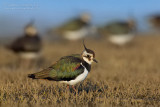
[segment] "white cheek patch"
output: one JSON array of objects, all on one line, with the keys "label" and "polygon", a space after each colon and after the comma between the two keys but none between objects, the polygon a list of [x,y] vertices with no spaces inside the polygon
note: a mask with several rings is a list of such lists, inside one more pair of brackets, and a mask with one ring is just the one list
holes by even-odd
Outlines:
[{"label": "white cheek patch", "polygon": [[[87,62],[89,64],[91,64],[93,61],[93,54],[87,53],[85,50],[83,53],[83,60]],[[90,60],[84,56],[88,56],[87,55],[91,56],[91,60]]]},{"label": "white cheek patch", "polygon": [[87,62],[89,64],[90,64],[94,61],[90,60],[89,62],[89,59],[85,57],[83,57],[83,60]]},{"label": "white cheek patch", "polygon": [[32,36],[36,34],[37,32],[38,31],[34,28],[30,27],[28,28],[26,28],[25,31],[26,33]]}]

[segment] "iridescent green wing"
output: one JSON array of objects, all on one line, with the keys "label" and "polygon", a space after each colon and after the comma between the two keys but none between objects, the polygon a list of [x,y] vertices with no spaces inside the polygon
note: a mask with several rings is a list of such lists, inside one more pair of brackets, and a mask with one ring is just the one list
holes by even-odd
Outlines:
[{"label": "iridescent green wing", "polygon": [[83,22],[79,19],[75,19],[70,21],[69,22],[64,24],[60,29],[63,31],[71,30],[72,31],[77,30],[81,28],[87,24]]},{"label": "iridescent green wing", "polygon": [[113,22],[109,24],[106,26],[106,29],[109,33],[114,34],[120,34],[129,33],[130,29],[127,23],[122,23],[124,22],[120,23],[121,22],[117,23],[119,22]]},{"label": "iridescent green wing", "polygon": [[50,73],[50,75],[51,77],[56,79],[57,80],[70,80],[76,78],[79,74],[83,73],[84,69],[81,64],[82,60],[81,61],[80,55],[76,54],[75,55],[67,56],[61,58],[57,63],[52,66],[53,68],[53,69]]},{"label": "iridescent green wing", "polygon": [[80,55],[76,54],[75,55],[67,56],[63,57],[53,65],[48,68],[43,70],[39,72],[34,74],[36,79],[45,79],[59,81],[63,80],[66,81],[72,80],[72,79],[76,78],[79,74],[83,73],[84,69],[82,65],[81,66],[81,61],[82,61],[80,57]]}]

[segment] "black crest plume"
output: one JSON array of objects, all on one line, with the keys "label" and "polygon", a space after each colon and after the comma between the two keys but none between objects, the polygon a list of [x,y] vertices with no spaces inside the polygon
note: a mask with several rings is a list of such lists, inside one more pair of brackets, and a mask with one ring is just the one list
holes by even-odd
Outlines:
[{"label": "black crest plume", "polygon": [[83,38],[83,45],[86,51],[88,50],[85,45],[84,40]]},{"label": "black crest plume", "polygon": [[27,24],[25,28],[30,27],[28,26],[33,26],[33,25],[35,21],[34,19],[31,19],[29,23]]},{"label": "black crest plume", "polygon": [[90,49],[86,48],[86,46],[84,42],[84,38],[83,40],[83,45],[86,51],[88,52],[92,51]]},{"label": "black crest plume", "polygon": [[86,47],[84,42],[84,38],[83,40],[83,45],[86,51],[89,53],[93,54],[94,58],[95,56],[95,55],[94,51],[91,50],[87,48]]}]

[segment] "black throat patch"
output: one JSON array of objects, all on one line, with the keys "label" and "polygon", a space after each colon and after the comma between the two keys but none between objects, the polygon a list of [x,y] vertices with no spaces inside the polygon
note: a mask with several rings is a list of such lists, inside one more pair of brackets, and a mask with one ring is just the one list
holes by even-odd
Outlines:
[{"label": "black throat patch", "polygon": [[85,66],[85,67],[88,71],[89,73],[91,69],[91,65],[84,61],[82,61],[83,66]]}]

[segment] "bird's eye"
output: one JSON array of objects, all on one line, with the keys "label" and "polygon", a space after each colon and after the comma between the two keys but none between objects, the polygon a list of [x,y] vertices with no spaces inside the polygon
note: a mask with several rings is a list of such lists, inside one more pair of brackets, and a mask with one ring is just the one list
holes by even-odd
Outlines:
[{"label": "bird's eye", "polygon": [[87,55],[88,58],[91,58],[89,57],[91,56]]}]

